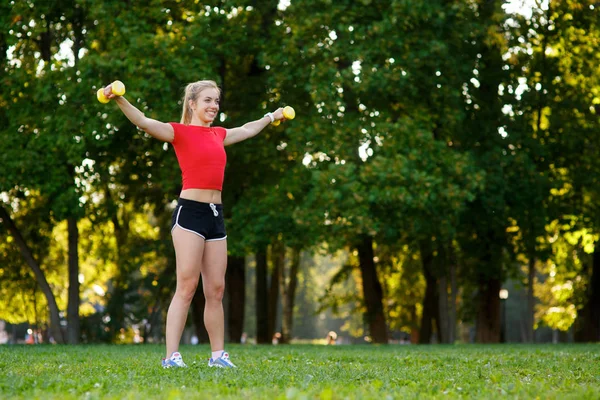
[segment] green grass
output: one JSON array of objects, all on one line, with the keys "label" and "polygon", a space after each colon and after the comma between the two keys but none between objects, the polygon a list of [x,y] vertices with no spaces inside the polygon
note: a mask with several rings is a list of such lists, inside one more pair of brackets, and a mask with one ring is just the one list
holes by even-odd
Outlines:
[{"label": "green grass", "polygon": [[164,348],[158,345],[120,346],[0,346],[0,398],[47,399],[83,398],[142,399],[210,399],[214,398],[271,399],[368,399],[481,398],[600,399],[600,345],[508,345],[482,346],[472,345],[450,346],[320,346],[312,345],[274,346],[228,346],[232,359],[240,368],[233,370],[209,369],[206,364],[210,349],[206,346],[183,346],[181,351],[189,368],[162,370],[160,362]]}]

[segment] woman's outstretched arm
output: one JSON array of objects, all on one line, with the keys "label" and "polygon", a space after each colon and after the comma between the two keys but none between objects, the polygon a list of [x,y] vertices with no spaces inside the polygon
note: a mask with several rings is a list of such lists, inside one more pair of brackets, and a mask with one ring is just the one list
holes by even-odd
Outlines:
[{"label": "woman's outstretched arm", "polygon": [[[226,146],[242,141],[255,136],[267,126],[271,123],[271,119],[267,116],[263,117],[263,118],[247,123],[240,127],[229,129],[227,129],[227,134],[223,144]],[[280,120],[284,119],[283,112],[283,108],[278,108],[273,114],[274,120]]]},{"label": "woman's outstretched arm", "polygon": [[104,88],[104,93],[107,98],[115,100],[117,104],[126,117],[135,125],[157,139],[162,141],[171,143],[174,138],[174,129],[170,124],[155,120],[147,117],[138,109],[130,103],[122,96],[114,95],[111,91],[111,85]]}]

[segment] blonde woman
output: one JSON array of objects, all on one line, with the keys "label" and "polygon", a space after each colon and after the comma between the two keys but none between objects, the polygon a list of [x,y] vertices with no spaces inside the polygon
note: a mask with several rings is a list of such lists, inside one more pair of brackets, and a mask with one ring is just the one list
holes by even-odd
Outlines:
[{"label": "blonde woman", "polygon": [[166,326],[166,356],[161,363],[164,368],[177,367],[186,367],[178,348],[189,310],[201,273],[206,303],[204,313],[204,322],[209,336],[212,353],[208,363],[210,367],[235,368],[224,348],[224,315],[222,301],[224,292],[227,261],[227,237],[224,223],[221,195],[226,159],[226,153],[224,147],[254,137],[273,121],[284,120],[282,108],[237,128],[228,129],[211,126],[219,112],[220,89],[214,81],[204,80],[188,84],[185,90],[181,123],[164,123],[147,117],[123,97],[112,94],[110,85],[104,88],[104,93],[107,98],[115,100],[120,109],[131,122],[158,140],[171,143],[175,151],[182,174],[183,187],[172,220],[172,235],[176,256],[177,285],[176,290],[168,311]]}]

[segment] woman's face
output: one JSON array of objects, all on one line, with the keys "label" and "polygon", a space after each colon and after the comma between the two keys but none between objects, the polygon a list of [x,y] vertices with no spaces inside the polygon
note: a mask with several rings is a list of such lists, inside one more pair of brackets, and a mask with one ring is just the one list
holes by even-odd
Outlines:
[{"label": "woman's face", "polygon": [[192,103],[192,109],[194,110],[194,114],[204,123],[209,124],[213,122],[216,117],[219,110],[219,93],[217,89],[209,88],[201,91],[195,103]]}]

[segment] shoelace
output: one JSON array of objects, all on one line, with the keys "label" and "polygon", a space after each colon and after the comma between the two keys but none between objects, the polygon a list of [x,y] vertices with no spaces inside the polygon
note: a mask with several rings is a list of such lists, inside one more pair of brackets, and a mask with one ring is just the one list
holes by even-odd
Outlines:
[{"label": "shoelace", "polygon": [[185,364],[180,353],[173,353],[171,357],[170,358],[171,361],[178,365],[182,364],[185,365]]}]

